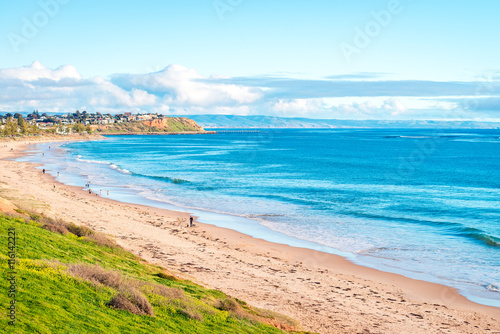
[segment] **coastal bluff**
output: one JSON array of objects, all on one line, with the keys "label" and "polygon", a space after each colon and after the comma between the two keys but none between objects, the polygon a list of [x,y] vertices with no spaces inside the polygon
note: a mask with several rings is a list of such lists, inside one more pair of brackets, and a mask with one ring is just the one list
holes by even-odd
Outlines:
[{"label": "coastal bluff", "polygon": [[144,121],[144,124],[150,127],[155,129],[164,130],[168,132],[172,131],[172,130],[180,127],[184,128],[188,128],[192,131],[206,131],[202,127],[197,124],[194,120],[188,118],[180,117],[168,117],[166,118],[155,119],[150,121]]},{"label": "coastal bluff", "polygon": [[181,117],[162,117],[156,119],[123,123],[117,123],[113,124],[92,126],[92,130],[101,134],[108,135],[126,135],[155,134],[159,135],[178,134],[214,134],[217,132],[206,131],[192,119]]}]

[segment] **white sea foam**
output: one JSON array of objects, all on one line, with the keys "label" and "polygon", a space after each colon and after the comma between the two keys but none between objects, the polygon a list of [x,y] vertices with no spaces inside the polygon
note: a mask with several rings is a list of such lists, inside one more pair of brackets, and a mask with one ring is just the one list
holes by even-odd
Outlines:
[{"label": "white sea foam", "polygon": [[491,283],[485,287],[487,288],[485,289],[495,292],[500,292],[500,282],[496,283]]},{"label": "white sea foam", "polygon": [[109,167],[110,168],[119,172],[123,174],[132,175],[133,173],[126,169],[122,168],[117,165],[113,163],[102,161],[97,160],[93,160],[81,159],[81,157],[79,154],[76,159],[76,161],[81,162],[94,164],[103,165],[108,165]]},{"label": "white sea foam", "polygon": [[124,174],[131,175],[132,175],[132,172],[129,171],[125,169],[121,168],[115,164],[110,164],[110,168]]},{"label": "white sea foam", "polygon": [[80,162],[96,164],[105,165],[111,165],[111,163],[103,161],[93,160],[91,160],[81,159],[81,156],[79,154],[76,159],[76,160]]}]

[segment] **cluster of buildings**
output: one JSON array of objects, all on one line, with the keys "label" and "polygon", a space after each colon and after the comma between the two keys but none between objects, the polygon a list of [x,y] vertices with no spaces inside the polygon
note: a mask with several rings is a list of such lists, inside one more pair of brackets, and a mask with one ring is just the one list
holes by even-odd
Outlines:
[{"label": "cluster of buildings", "polygon": [[147,113],[141,114],[133,114],[129,112],[121,114],[111,115],[112,114],[91,113],[76,111],[75,113],[71,113],[59,115],[49,115],[45,113],[41,114],[36,110],[32,113],[24,116],[19,113],[12,114],[8,113],[0,115],[0,124],[5,124],[9,118],[17,122],[18,117],[23,117],[26,122],[31,125],[36,124],[41,128],[47,128],[60,125],[69,126],[79,123],[86,125],[100,125],[151,120],[165,117],[164,115]]}]

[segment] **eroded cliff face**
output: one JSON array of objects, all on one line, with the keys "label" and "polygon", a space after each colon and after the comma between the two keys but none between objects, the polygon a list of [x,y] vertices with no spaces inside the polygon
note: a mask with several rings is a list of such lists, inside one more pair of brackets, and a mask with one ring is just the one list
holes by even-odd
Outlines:
[{"label": "eroded cliff face", "polygon": [[146,126],[160,130],[169,132],[174,131],[203,131],[205,130],[194,121],[190,119],[182,117],[164,117],[166,118],[157,119],[150,121],[145,121],[143,122]]},{"label": "eroded cliff face", "polygon": [[153,133],[157,134],[168,133],[208,133],[194,121],[190,119],[182,117],[164,117],[158,119],[146,121],[136,121],[103,125],[98,125],[92,126],[92,130],[97,131],[103,134],[144,134]]}]

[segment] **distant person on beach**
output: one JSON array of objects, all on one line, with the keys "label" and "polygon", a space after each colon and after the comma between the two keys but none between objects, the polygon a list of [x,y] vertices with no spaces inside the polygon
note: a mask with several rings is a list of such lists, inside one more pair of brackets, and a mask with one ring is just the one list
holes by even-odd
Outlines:
[{"label": "distant person on beach", "polygon": [[43,173],[44,175],[46,171],[44,170],[46,169],[43,169]]},{"label": "distant person on beach", "polygon": [[59,172],[57,172],[57,177],[59,177]]},{"label": "distant person on beach", "polygon": [[193,227],[193,221],[194,219],[191,215],[189,219],[190,221],[190,225],[188,226]]}]

